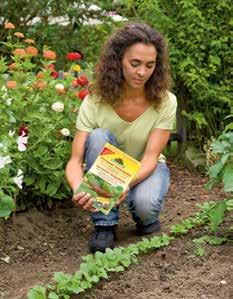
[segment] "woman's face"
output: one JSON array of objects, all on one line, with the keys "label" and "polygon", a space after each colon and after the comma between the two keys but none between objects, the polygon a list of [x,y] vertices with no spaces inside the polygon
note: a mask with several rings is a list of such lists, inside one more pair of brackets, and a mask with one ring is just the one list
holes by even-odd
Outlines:
[{"label": "woman's face", "polygon": [[122,61],[122,67],[124,79],[125,79],[126,87],[133,89],[143,89],[146,82],[150,77],[155,69],[156,59],[157,53],[155,48],[153,44],[136,43],[128,48],[124,54]]}]

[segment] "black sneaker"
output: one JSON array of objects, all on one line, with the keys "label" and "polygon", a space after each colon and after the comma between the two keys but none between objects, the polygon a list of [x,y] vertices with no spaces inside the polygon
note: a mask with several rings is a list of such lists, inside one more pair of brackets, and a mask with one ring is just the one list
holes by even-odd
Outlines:
[{"label": "black sneaker", "polygon": [[155,233],[160,231],[160,221],[158,220],[153,223],[146,226],[143,225],[139,223],[136,224],[136,230],[135,232],[137,236],[149,235],[150,234]]},{"label": "black sneaker", "polygon": [[116,225],[112,226],[95,226],[95,230],[94,231],[91,235],[89,242],[89,248],[90,252],[94,253],[97,251],[105,252],[106,247],[107,248],[109,248],[113,249],[114,247],[114,241],[116,238]]}]

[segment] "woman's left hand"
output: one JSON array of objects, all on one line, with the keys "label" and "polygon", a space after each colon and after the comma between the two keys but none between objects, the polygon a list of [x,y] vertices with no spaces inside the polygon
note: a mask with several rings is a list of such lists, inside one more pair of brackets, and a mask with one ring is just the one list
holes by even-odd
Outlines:
[{"label": "woman's left hand", "polygon": [[116,202],[114,207],[116,207],[122,203],[125,199],[127,196],[129,192],[130,188],[128,187],[125,192],[121,195],[117,202]]}]

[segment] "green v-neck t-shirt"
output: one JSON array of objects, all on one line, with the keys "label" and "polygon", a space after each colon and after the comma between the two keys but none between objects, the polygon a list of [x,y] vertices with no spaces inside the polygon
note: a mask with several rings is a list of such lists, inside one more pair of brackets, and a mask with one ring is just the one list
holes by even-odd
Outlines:
[{"label": "green v-neck t-shirt", "polygon": [[[131,156],[140,161],[143,156],[147,143],[150,132],[157,128],[167,130],[172,130],[175,118],[177,105],[176,96],[170,92],[167,92],[167,96],[163,100],[159,108],[156,108],[152,105],[147,108],[144,113],[143,113],[132,122],[125,121],[115,112],[111,105],[101,102],[94,96],[87,96],[83,101],[80,107],[76,123],[76,128],[81,131],[90,132],[95,129],[98,128],[108,129],[115,137],[118,143],[119,148]],[[160,162],[165,162],[165,157],[161,153],[158,160]]]}]

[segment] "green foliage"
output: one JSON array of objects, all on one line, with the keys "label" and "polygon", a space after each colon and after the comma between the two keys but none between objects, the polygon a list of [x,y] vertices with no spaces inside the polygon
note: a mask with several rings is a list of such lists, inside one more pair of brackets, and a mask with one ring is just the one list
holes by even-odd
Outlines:
[{"label": "green foliage", "polygon": [[227,192],[233,192],[233,132],[228,132],[220,135],[217,139],[213,141],[211,145],[212,153],[216,154],[217,160],[215,164],[210,167],[208,172],[210,180],[209,181],[206,186],[208,188],[212,188],[213,185],[222,182],[224,186],[224,190]]},{"label": "green foliage", "polygon": [[[49,293],[48,297],[38,297],[38,298],[69,298],[73,294],[78,294],[92,287],[92,285],[99,282],[101,278],[108,279],[108,272],[122,272],[131,265],[137,263],[136,256],[143,253],[169,245],[170,242],[173,238],[165,234],[161,236],[156,236],[149,239],[145,238],[135,244],[131,244],[125,248],[121,247],[113,249],[114,250],[108,248],[105,253],[97,252],[94,255],[90,254],[82,258],[84,262],[80,264],[80,269],[73,275],[68,275],[61,272],[54,273],[54,277],[55,285],[48,288]],[[30,295],[45,289],[42,287],[39,290],[37,285],[36,287],[30,290],[28,294],[28,299],[33,299],[37,297],[30,297]]]}]

